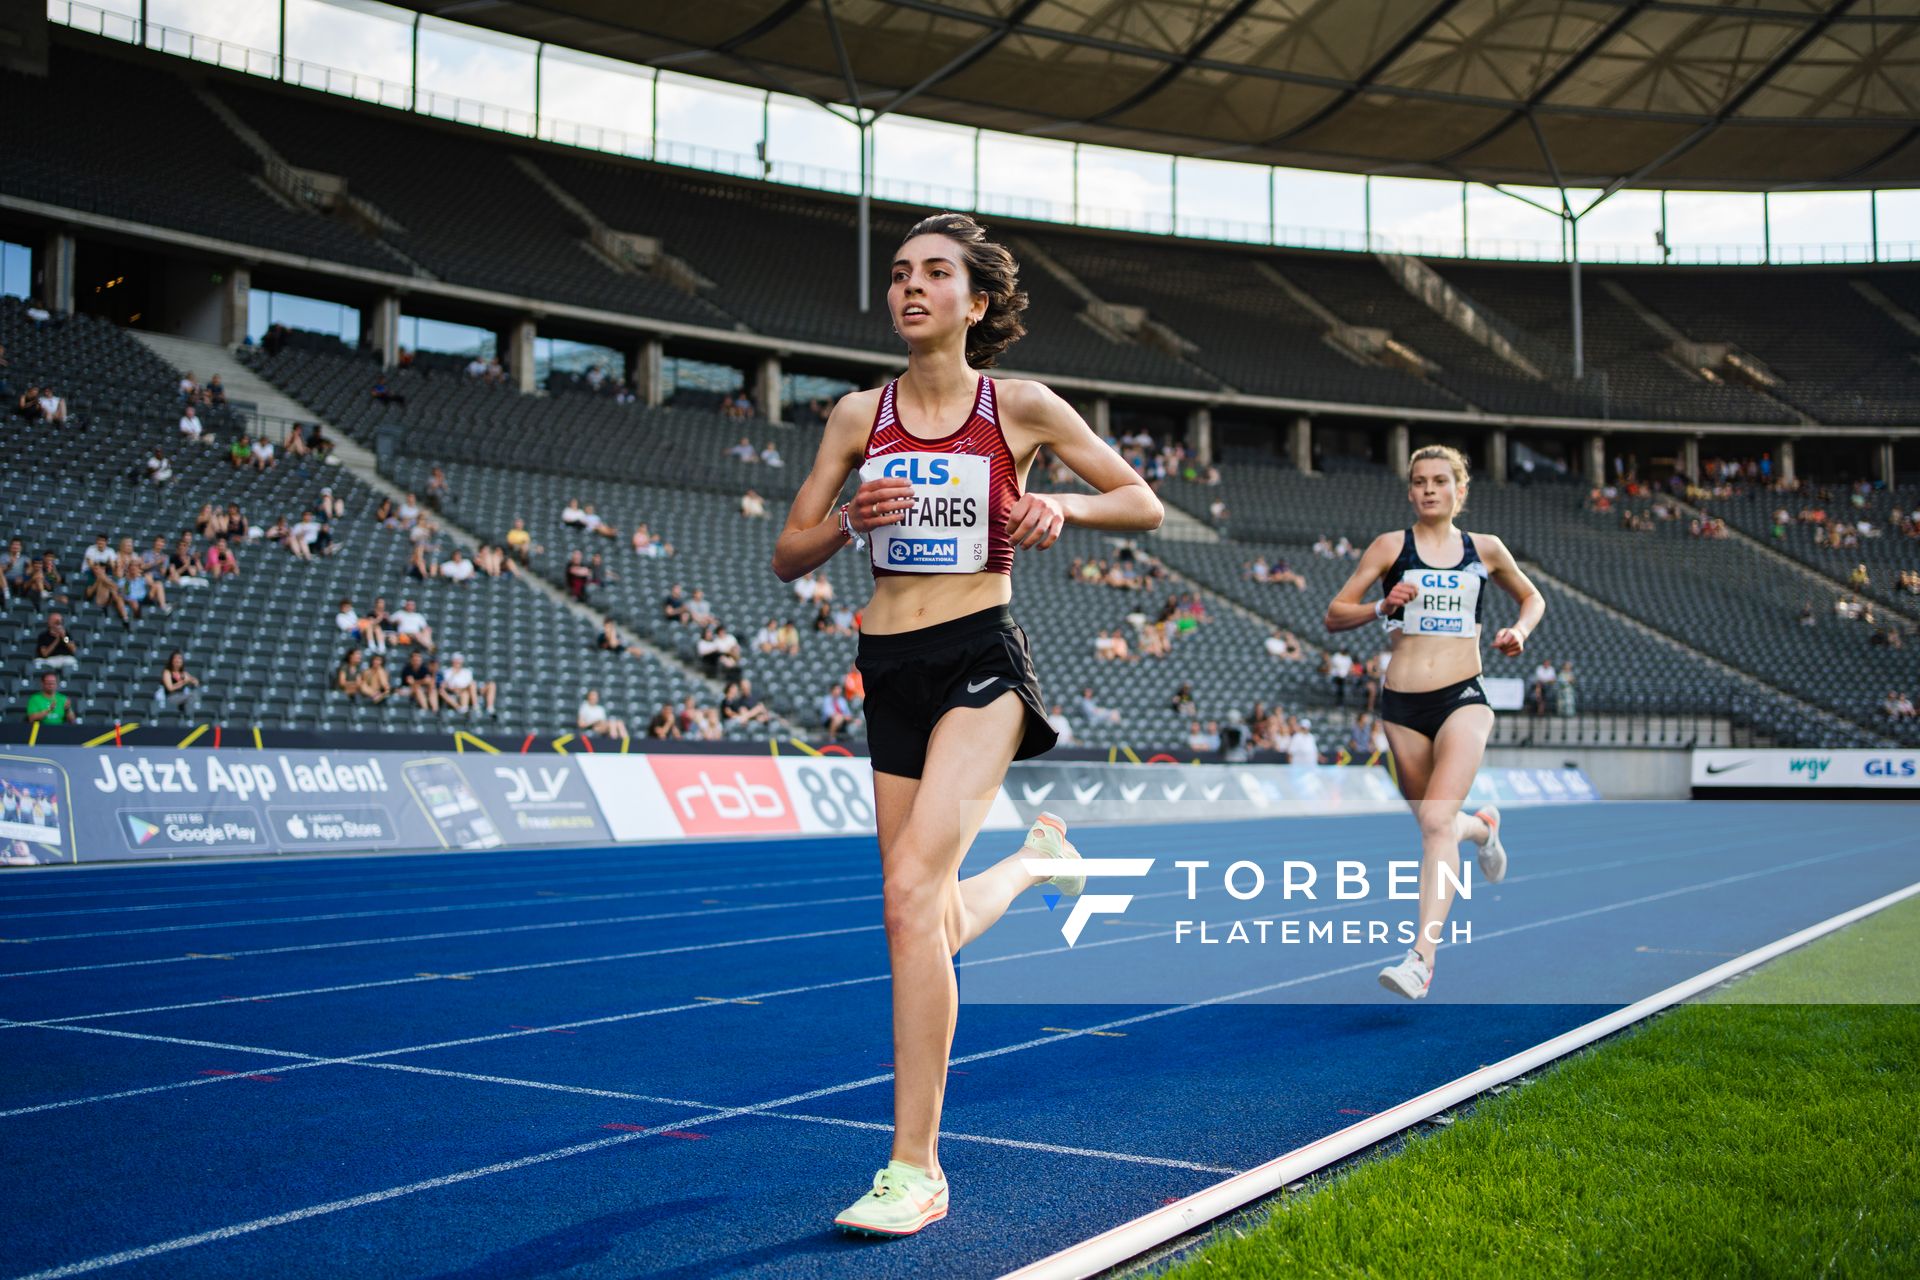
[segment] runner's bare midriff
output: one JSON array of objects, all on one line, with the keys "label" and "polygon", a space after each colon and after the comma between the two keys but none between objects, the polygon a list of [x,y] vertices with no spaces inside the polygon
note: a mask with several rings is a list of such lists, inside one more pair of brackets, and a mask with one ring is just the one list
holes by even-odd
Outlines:
[{"label": "runner's bare midriff", "polygon": [[1478,640],[1461,637],[1408,635],[1403,632],[1393,632],[1392,659],[1388,669],[1386,687],[1399,692],[1422,692],[1445,687],[1480,675],[1482,668]]},{"label": "runner's bare midriff", "polygon": [[880,635],[917,630],[1012,602],[1011,575],[995,571],[969,574],[939,574],[877,578],[873,594],[862,612],[861,629],[865,634]]}]

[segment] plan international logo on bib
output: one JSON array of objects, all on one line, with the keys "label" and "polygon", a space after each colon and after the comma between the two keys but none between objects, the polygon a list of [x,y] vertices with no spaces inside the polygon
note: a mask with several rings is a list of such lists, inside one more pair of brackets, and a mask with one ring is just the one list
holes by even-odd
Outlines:
[{"label": "plan international logo on bib", "polygon": [[888,545],[887,555],[890,563],[902,565],[957,565],[959,560],[957,538],[907,538],[895,537]]}]

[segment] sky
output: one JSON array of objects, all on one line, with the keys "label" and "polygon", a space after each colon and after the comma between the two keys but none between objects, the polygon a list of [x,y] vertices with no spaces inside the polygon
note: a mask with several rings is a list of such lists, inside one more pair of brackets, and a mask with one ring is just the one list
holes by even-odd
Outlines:
[{"label": "sky", "polygon": [[[874,192],[885,198],[938,207],[1210,238],[1360,250],[1367,247],[1368,206],[1375,246],[1426,255],[1562,259],[1562,221],[1533,204],[1559,205],[1559,192],[1515,187],[1511,194],[1480,185],[1292,170],[1085,146],[888,116],[873,129]],[[809,101],[607,60],[433,18],[423,18],[418,51],[417,109],[427,113],[607,151],[842,192],[858,191],[858,130]],[[1662,228],[1674,261],[1760,262],[1770,243],[1773,261],[1858,261],[1872,258],[1874,202],[1867,192],[1746,194],[1636,191],[1618,192],[1579,221],[1580,255],[1584,261],[1660,261]],[[367,0],[285,0],[287,80],[404,108],[413,71],[412,12]],[[269,75],[280,40],[280,5],[255,0],[147,0],[150,46]],[[1882,258],[1920,258],[1920,191],[1887,191],[1876,200]],[[132,40],[141,0],[48,0],[52,20]],[[1568,192],[1576,212],[1592,202],[1598,191]]]}]

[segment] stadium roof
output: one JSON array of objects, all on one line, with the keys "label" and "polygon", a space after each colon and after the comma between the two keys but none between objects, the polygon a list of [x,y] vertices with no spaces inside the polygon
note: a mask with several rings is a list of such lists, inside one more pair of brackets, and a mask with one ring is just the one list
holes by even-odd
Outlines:
[{"label": "stadium roof", "polygon": [[1016,133],[1193,156],[1387,175],[1596,187],[1615,182],[1706,189],[1920,185],[1920,0],[645,0],[400,0],[421,12],[620,59],[831,101]]}]

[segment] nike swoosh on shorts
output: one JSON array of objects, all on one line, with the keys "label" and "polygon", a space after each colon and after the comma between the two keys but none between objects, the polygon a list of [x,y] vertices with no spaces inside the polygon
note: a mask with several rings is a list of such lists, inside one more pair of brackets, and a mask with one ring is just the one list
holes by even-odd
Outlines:
[{"label": "nike swoosh on shorts", "polygon": [[969,682],[967,686],[967,692],[970,694],[976,693],[988,687],[996,682],[1001,677],[990,677],[977,683],[973,682]]}]

